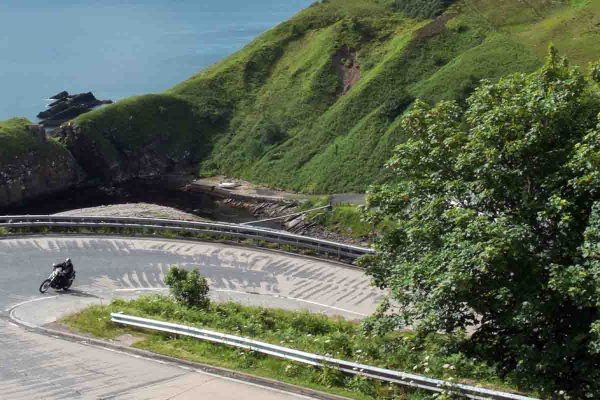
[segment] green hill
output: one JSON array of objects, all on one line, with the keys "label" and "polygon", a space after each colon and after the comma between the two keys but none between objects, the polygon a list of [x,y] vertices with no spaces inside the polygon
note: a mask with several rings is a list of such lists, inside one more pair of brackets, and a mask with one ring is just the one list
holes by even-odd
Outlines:
[{"label": "green hill", "polygon": [[308,192],[339,192],[365,189],[369,184],[383,179],[381,167],[388,158],[393,147],[404,138],[399,126],[400,117],[417,97],[432,102],[444,99],[465,99],[480,79],[495,79],[512,72],[529,72],[540,66],[551,42],[574,63],[583,66],[600,57],[600,0],[457,0],[322,0],[262,35],[240,51],[161,94],[131,98],[81,116],[64,132],[68,146],[84,168],[90,176],[118,180],[138,175],[190,168],[201,174],[226,174],[273,186]]}]

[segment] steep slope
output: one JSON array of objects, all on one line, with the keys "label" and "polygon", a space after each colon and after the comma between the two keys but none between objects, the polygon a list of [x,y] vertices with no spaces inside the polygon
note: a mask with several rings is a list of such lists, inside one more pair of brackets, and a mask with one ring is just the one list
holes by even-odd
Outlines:
[{"label": "steep slope", "polygon": [[[417,97],[433,102],[443,99],[464,100],[480,79],[495,79],[511,72],[528,72],[539,66],[550,41],[574,62],[583,66],[600,56],[600,3],[596,0],[505,0],[501,2],[485,0],[436,1],[440,7],[449,7],[440,15],[426,19],[420,13],[426,0],[330,0],[317,3],[259,37],[244,49],[162,94],[129,99],[82,116],[63,132],[67,143],[78,159],[93,153],[93,161],[81,163],[90,175],[110,180],[122,180],[135,176],[195,167],[202,174],[227,174],[270,185],[310,192],[336,192],[365,189],[372,182],[383,179],[381,168],[393,147],[403,139],[398,119]],[[426,13],[436,14],[441,8]]]}]

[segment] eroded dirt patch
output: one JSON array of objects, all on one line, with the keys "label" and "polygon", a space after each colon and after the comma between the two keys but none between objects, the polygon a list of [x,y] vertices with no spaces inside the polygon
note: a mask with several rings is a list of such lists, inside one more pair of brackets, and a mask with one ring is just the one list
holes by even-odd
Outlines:
[{"label": "eroded dirt patch", "polygon": [[447,14],[442,14],[436,18],[431,22],[419,30],[415,33],[414,42],[420,42],[437,35],[441,34],[447,30],[446,23],[453,18],[453,15]]},{"label": "eroded dirt patch", "polygon": [[342,95],[347,93],[359,80],[361,76],[360,66],[357,60],[357,55],[356,51],[347,46],[344,46],[339,49],[333,57],[333,62],[340,82],[341,92]]},{"label": "eroded dirt patch", "polygon": [[[59,321],[46,324],[42,327],[59,332],[76,335],[87,338],[95,338],[95,336],[86,332],[83,332],[72,328]],[[143,340],[145,340],[145,337],[141,335],[123,334],[112,339],[103,339],[105,340],[118,345],[130,347]]]},{"label": "eroded dirt patch", "polygon": [[131,334],[124,334],[117,337],[112,340],[115,343],[123,346],[127,346],[129,347],[140,341],[144,340],[144,338],[140,336],[136,336]]}]

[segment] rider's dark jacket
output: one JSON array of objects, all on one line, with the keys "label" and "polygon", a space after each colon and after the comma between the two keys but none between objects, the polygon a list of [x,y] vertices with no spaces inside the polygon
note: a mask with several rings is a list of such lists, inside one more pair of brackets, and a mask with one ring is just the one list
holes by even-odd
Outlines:
[{"label": "rider's dark jacket", "polygon": [[59,268],[61,268],[61,273],[64,275],[69,276],[72,274],[73,270],[73,265],[71,261],[67,261],[53,265],[53,270]]}]

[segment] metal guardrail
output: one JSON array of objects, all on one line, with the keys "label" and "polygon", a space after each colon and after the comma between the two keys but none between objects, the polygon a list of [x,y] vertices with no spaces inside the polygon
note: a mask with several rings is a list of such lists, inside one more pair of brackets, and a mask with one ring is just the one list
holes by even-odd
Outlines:
[{"label": "metal guardrail", "polygon": [[297,248],[308,249],[320,254],[325,254],[339,258],[354,260],[363,255],[374,253],[372,249],[329,241],[266,228],[254,227],[246,225],[217,222],[190,221],[144,218],[118,217],[72,216],[38,215],[0,216],[0,227],[9,228],[31,228],[35,227],[50,228],[119,228],[148,229],[178,232],[188,232],[239,239],[251,239],[284,245],[289,245]]},{"label": "metal guardrail", "polygon": [[359,375],[388,382],[439,393],[446,392],[457,394],[471,399],[484,400],[535,400],[534,398],[467,385],[449,382],[409,373],[402,372],[351,362],[288,348],[233,335],[171,323],[132,316],[120,313],[111,313],[111,321],[115,323],[140,328],[191,337],[215,343],[228,345],[314,366],[334,368],[349,374]]}]

